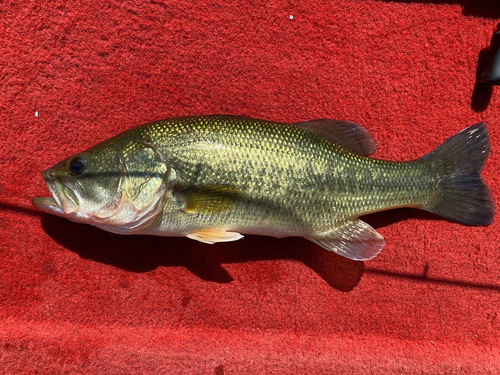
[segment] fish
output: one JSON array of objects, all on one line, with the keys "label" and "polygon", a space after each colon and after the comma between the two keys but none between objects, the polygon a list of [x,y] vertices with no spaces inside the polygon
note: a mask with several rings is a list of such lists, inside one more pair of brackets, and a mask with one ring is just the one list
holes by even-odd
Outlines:
[{"label": "fish", "polygon": [[360,261],[370,260],[381,252],[385,240],[371,225],[359,219],[362,215],[402,207],[410,207],[425,210],[451,220],[468,225],[487,225],[492,222],[495,211],[491,193],[481,176],[481,172],[490,152],[488,131],[484,123],[475,124],[450,137],[435,150],[418,159],[409,161],[389,161],[368,157],[377,147],[375,140],[365,127],[352,122],[323,119],[294,123],[283,123],[226,115],[209,115],[174,118],[156,121],[127,130],[84,151],[79,152],[43,171],[43,178],[52,196],[32,198],[33,205],[42,211],[77,222],[90,224],[113,233],[184,237],[210,244],[240,240],[244,234],[282,237],[303,237],[328,250],[350,259]]}]

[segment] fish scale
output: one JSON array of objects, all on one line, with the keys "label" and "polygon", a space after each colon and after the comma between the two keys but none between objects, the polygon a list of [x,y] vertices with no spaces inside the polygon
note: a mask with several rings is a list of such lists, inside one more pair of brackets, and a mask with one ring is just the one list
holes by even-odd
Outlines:
[{"label": "fish scale", "polygon": [[[354,217],[392,207],[407,206],[422,206],[431,199],[429,171],[424,163],[381,162],[367,157],[352,154],[332,141],[300,128],[282,124],[227,117],[196,117],[156,123],[142,129],[148,137],[160,140],[154,144],[167,155],[167,162],[179,173],[179,178],[188,185],[231,184],[241,189],[247,198],[244,204],[239,205],[233,212],[219,215],[207,215],[203,220],[179,215],[184,227],[194,226],[194,221],[200,222],[200,227],[230,222],[235,231],[265,232],[269,226],[278,227],[286,234],[298,230],[303,234],[313,231],[324,231]],[[256,208],[254,202],[262,202],[262,197],[273,206],[273,214],[259,224],[260,228],[255,225]],[[401,175],[405,175],[411,183],[402,188]],[[167,216],[159,225],[167,227],[170,220]],[[301,219],[301,228],[297,228],[296,217]],[[161,138],[158,133],[167,134]],[[290,211],[294,217],[290,220]],[[379,180],[378,176],[386,176]]]}]

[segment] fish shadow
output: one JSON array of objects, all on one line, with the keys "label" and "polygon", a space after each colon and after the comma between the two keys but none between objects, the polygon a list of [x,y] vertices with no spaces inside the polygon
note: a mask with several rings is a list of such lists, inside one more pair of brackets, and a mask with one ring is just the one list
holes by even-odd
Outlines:
[{"label": "fish shadow", "polygon": [[[160,267],[184,267],[198,277],[206,281],[220,283],[229,283],[234,280],[222,264],[241,263],[252,261],[285,260],[300,261],[322,278],[330,287],[343,292],[349,292],[359,283],[365,270],[364,263],[348,259],[326,250],[302,238],[294,237],[281,239],[259,236],[248,236],[237,242],[215,244],[211,246],[185,238],[146,236],[134,235],[130,236],[113,234],[89,225],[75,223],[62,218],[42,213],[41,218],[42,227],[51,238],[62,246],[84,258],[136,273],[148,272]],[[434,215],[409,209],[400,209],[369,215],[364,218],[377,229],[416,216],[426,219],[436,219]]]}]

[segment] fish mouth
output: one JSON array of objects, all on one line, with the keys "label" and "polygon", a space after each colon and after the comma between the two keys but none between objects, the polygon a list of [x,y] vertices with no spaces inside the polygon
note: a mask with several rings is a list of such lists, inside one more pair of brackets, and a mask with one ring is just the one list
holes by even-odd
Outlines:
[{"label": "fish mouth", "polygon": [[43,173],[43,178],[51,194],[51,197],[36,197],[32,199],[32,204],[37,208],[44,212],[60,216],[65,216],[75,214],[79,208],[77,195],[75,194],[74,190],[69,183],[64,183],[56,179],[50,172],[50,170],[45,170]]},{"label": "fish mouth", "polygon": [[44,212],[45,212],[58,215],[64,215],[64,212],[59,205],[55,200],[53,197],[34,197],[32,200],[32,204],[38,209]]}]

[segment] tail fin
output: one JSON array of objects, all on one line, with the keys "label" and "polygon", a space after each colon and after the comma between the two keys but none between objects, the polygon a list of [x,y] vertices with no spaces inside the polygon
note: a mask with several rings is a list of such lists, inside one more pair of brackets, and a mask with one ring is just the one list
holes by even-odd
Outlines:
[{"label": "tail fin", "polygon": [[437,195],[435,203],[432,207],[426,207],[427,210],[455,221],[471,225],[486,225],[492,222],[495,210],[490,191],[481,177],[481,170],[490,153],[489,135],[483,122],[471,126],[451,137],[436,149],[422,158],[430,161],[436,174],[437,190]]}]

